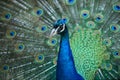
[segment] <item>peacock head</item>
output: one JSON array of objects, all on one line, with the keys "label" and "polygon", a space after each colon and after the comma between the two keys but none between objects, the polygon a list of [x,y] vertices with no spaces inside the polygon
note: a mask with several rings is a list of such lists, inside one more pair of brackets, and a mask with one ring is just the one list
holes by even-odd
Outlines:
[{"label": "peacock head", "polygon": [[57,20],[53,25],[53,28],[50,35],[51,37],[57,34],[62,34],[66,29],[66,19],[61,19]]}]

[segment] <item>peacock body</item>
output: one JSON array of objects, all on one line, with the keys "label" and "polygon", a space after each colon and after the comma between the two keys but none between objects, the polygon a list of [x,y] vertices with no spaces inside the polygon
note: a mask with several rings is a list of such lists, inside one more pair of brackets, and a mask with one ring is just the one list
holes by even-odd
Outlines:
[{"label": "peacock body", "polygon": [[[56,76],[57,72],[56,73],[57,60],[59,60],[58,54],[63,51],[59,51],[60,43],[60,36],[57,35],[53,37],[49,37],[54,22],[62,18],[66,22],[69,34],[70,45],[76,70],[85,80],[120,80],[120,0],[0,0],[0,80],[56,80]],[[65,55],[62,55],[63,59],[65,58]],[[64,59],[60,61],[64,63]],[[67,51],[69,50],[64,50]],[[71,78],[72,80],[72,75]]]},{"label": "peacock body", "polygon": [[67,22],[63,19],[58,19],[60,20],[56,21],[56,23],[55,23],[50,35],[50,37],[54,36],[56,34],[60,34],[61,38],[60,42],[60,46],[58,56],[57,63],[56,76],[56,80],[84,80],[82,76],[77,73],[75,66],[73,57],[71,47],[70,49],[69,35],[66,23]]}]

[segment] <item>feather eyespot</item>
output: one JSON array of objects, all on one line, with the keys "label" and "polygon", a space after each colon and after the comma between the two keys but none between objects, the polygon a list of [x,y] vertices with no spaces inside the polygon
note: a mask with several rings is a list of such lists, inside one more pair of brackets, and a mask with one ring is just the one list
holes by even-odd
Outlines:
[{"label": "feather eyespot", "polygon": [[21,52],[25,49],[25,45],[21,43],[17,44],[15,46],[15,51],[17,52]]},{"label": "feather eyespot", "polygon": [[91,21],[88,21],[86,24],[87,27],[90,28],[95,28],[96,25],[95,22]]},{"label": "feather eyespot", "polygon": [[16,31],[12,30],[7,30],[6,35],[7,38],[14,38],[16,35]]},{"label": "feather eyespot", "polygon": [[120,30],[120,26],[117,24],[111,24],[110,27],[110,31],[115,32],[115,33],[119,31]]},{"label": "feather eyespot", "polygon": [[44,55],[42,54],[38,54],[37,56],[36,54],[35,61],[38,62],[42,63],[44,60]]},{"label": "feather eyespot", "polygon": [[102,23],[104,20],[104,16],[101,14],[99,13],[95,15],[95,18],[94,18],[97,23]]},{"label": "feather eyespot", "polygon": [[113,10],[116,12],[120,12],[120,2],[118,2],[113,5]]},{"label": "feather eyespot", "polygon": [[84,19],[88,19],[90,16],[89,11],[87,10],[82,10],[80,14],[80,17]]},{"label": "feather eyespot", "polygon": [[77,1],[75,0],[66,0],[66,2],[68,5],[72,5]]},{"label": "feather eyespot", "polygon": [[118,50],[112,52],[113,56],[117,59],[120,59],[120,51]]}]

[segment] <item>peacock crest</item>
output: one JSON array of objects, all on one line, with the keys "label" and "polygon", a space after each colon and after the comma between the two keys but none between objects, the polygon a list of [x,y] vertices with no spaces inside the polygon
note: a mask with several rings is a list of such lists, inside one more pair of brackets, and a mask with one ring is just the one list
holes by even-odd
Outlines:
[{"label": "peacock crest", "polygon": [[85,80],[120,80],[120,0],[0,0],[0,80],[56,80],[56,68],[59,49],[60,40],[60,36],[57,35],[53,37],[49,37],[52,28],[55,22],[60,19],[63,19],[68,27],[69,36],[70,40],[70,44],[72,51],[77,72],[83,76]]}]

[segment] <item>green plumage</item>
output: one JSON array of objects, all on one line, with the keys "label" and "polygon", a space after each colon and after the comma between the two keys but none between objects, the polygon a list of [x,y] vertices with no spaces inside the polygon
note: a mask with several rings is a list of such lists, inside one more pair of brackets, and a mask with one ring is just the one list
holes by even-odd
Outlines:
[{"label": "green plumage", "polygon": [[[73,32],[73,34],[70,40],[71,44],[71,46],[74,58],[76,68],[79,73],[83,75],[86,80],[92,80],[94,79],[94,75],[96,71],[101,65],[101,63],[105,60],[104,55],[105,53],[106,55],[105,49],[106,51],[106,47],[102,44],[102,41],[100,31],[96,30],[94,30],[83,28],[79,26],[77,26],[77,31],[76,29],[74,34]],[[79,28],[81,29],[78,30],[78,28]]]}]

